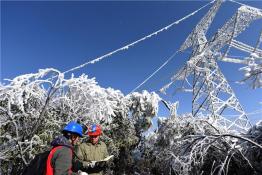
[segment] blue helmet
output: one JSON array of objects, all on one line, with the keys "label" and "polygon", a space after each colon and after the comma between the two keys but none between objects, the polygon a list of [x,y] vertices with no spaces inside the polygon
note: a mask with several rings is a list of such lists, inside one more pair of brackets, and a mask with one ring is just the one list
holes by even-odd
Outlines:
[{"label": "blue helmet", "polygon": [[75,122],[71,121],[71,122],[67,124],[63,130],[64,133],[64,131],[73,133],[78,134],[81,138],[82,136],[82,134],[83,130],[81,125]]}]

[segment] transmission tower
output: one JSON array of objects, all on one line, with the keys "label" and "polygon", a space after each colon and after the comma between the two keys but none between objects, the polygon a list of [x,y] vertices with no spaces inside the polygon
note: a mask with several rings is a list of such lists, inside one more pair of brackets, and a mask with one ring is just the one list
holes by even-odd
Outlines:
[{"label": "transmission tower", "polygon": [[[170,85],[177,81],[185,81],[192,85],[190,87],[193,93],[192,104],[192,115],[195,117],[206,116],[213,120],[213,122],[218,122],[224,126],[227,130],[247,130],[251,126],[245,112],[242,107],[233,90],[230,86],[227,80],[221,71],[217,63],[218,60],[223,60],[234,42],[234,38],[236,37],[248,27],[252,21],[256,20],[262,17],[261,11],[262,10],[247,6],[241,6],[231,18],[226,22],[222,28],[218,30],[214,36],[209,40],[207,40],[206,33],[216,14],[222,3],[222,0],[217,0],[207,13],[196,26],[180,48],[181,52],[189,48],[192,48],[192,53],[185,66],[180,69],[171,79],[171,82],[162,88],[161,91],[165,91]],[[236,117],[229,119],[223,116],[229,114]],[[222,49],[226,49],[224,53],[222,53]],[[186,85],[182,88],[188,89]]]}]

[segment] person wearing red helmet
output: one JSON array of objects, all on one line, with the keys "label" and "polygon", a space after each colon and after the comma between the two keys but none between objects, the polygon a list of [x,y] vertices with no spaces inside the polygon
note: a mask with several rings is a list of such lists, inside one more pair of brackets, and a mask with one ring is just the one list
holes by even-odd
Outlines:
[{"label": "person wearing red helmet", "polygon": [[92,125],[92,126],[88,128],[88,134],[90,141],[93,145],[96,145],[98,143],[100,135],[102,134],[102,130],[100,125]]},{"label": "person wearing red helmet", "polygon": [[94,162],[100,161],[104,159],[108,156],[108,153],[106,144],[99,139],[102,133],[102,129],[100,125],[95,124],[88,128],[87,136],[88,134],[89,138],[87,142],[81,144],[76,147],[76,156],[78,160],[81,164],[81,168],[80,169],[85,171],[86,172],[90,175],[102,175],[106,167],[106,163],[104,162],[96,163]]}]

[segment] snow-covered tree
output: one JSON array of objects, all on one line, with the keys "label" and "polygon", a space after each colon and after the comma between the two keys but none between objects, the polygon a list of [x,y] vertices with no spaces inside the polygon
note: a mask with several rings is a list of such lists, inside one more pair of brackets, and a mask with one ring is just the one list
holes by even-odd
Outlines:
[{"label": "snow-covered tree", "polygon": [[262,170],[261,165],[262,161],[261,156],[262,147],[261,142],[261,122],[258,123],[246,133],[242,134],[238,133],[237,134],[227,130],[224,126],[219,123],[213,123],[213,121],[207,118],[195,118],[190,114],[186,114],[182,116],[167,118],[162,118],[158,123],[158,129],[149,135],[143,145],[140,158],[139,157],[135,168],[138,174],[181,174],[185,175],[192,174],[261,174]]},{"label": "snow-covered tree", "polygon": [[130,94],[126,96],[118,90],[110,88],[103,88],[98,85],[94,78],[89,79],[87,75],[82,75],[79,77],[64,78],[63,74],[54,69],[45,69],[33,74],[29,74],[18,76],[5,85],[0,85],[0,119],[1,125],[0,150],[1,170],[3,174],[18,174],[22,169],[36,154],[48,148],[49,143],[55,136],[59,135],[65,124],[72,120],[80,122],[84,127],[93,123],[98,123],[102,125],[105,134],[103,139],[107,141],[110,146],[111,152],[119,156],[119,147],[136,145],[139,141],[140,133],[147,121],[157,113],[157,103],[160,98],[154,93],[149,93],[145,91],[141,94],[137,93]]}]

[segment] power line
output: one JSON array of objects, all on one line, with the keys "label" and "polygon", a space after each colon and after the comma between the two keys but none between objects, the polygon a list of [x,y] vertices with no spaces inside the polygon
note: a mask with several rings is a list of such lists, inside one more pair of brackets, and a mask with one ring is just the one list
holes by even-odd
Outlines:
[{"label": "power line", "polygon": [[86,66],[90,64],[93,64],[116,53],[120,51],[130,49],[128,48],[132,47],[137,44],[147,39],[159,34],[159,33],[164,31],[167,30],[173,26],[178,24],[183,21],[194,15],[198,12],[214,2],[216,0],[214,0],[201,7],[193,12],[174,22],[166,26],[161,29],[146,36],[140,39],[135,41],[120,48],[106,54],[102,56],[96,58],[90,61],[84,63],[80,65],[70,69],[62,73],[65,74],[71,72]]},{"label": "power line", "polygon": [[173,58],[174,58],[179,51],[177,51],[171,55],[162,65],[158,68],[150,75],[141,83],[131,91],[131,93],[138,89],[139,88],[145,83],[152,77],[160,70],[166,65],[167,65],[168,62]]},{"label": "power line", "polygon": [[[243,6],[245,6],[258,9],[259,8],[253,7],[252,6],[242,3],[232,0],[229,0],[229,1],[237,4]],[[261,9],[260,8],[260,10],[261,10]]]},{"label": "power line", "polygon": [[[176,25],[194,15],[209,5],[213,3],[214,3],[215,0],[214,0],[210,2],[201,7],[193,12],[174,22],[142,38],[124,46],[120,48],[106,54],[102,56],[96,58],[90,61],[84,63],[80,65],[63,72],[63,74],[65,74],[76,70],[84,67],[90,64],[94,64],[97,62],[101,61],[101,60],[111,56],[112,55],[119,52],[120,51],[126,50],[145,40],[150,38],[154,36],[159,34],[159,33],[164,31],[167,30],[175,25]],[[149,80],[152,77],[160,70],[176,55],[178,51],[171,56],[170,56],[166,62],[165,62],[149,76],[141,83],[135,88],[130,92],[132,92],[136,90]],[[251,7],[251,6],[241,3],[238,2],[233,0],[228,0],[234,3]]]}]

